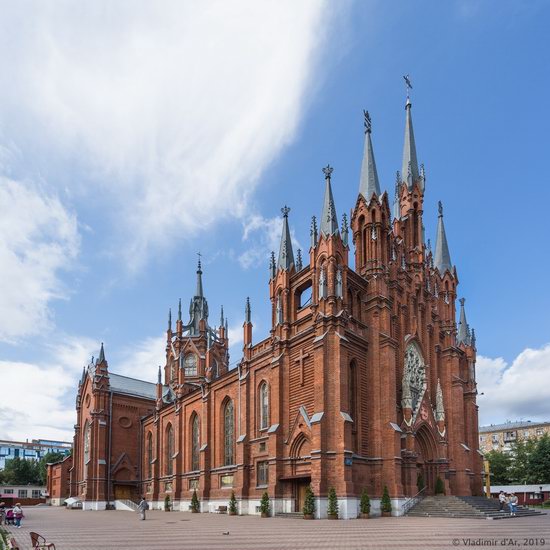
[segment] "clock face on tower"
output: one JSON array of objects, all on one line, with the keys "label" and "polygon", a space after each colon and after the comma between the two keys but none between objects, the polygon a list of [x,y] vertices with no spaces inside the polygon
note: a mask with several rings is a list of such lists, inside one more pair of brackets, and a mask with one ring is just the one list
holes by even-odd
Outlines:
[{"label": "clock face on tower", "polygon": [[417,346],[413,342],[407,346],[405,357],[405,370],[406,376],[409,382],[409,386],[411,391],[412,403],[412,407],[413,411],[416,410],[420,398],[425,384],[425,367],[423,359]]}]

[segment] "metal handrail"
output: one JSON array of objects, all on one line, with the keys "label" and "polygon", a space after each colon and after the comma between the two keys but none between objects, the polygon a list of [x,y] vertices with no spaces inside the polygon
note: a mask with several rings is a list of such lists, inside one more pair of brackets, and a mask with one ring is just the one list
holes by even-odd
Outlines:
[{"label": "metal handrail", "polygon": [[403,515],[404,515],[415,505],[420,501],[423,497],[422,493],[426,490],[427,486],[425,486],[413,496],[407,499],[404,504],[403,507]]}]

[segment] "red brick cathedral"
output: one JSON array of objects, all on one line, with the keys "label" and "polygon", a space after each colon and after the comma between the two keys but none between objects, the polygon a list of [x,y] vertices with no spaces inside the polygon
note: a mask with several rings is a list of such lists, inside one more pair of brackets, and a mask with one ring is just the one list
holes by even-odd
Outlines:
[{"label": "red brick cathedral", "polygon": [[[246,301],[242,358],[235,368],[229,369],[227,320],[222,311],[218,327],[211,322],[199,261],[195,294],[190,303],[188,323],[182,319],[181,302],[174,325],[170,314],[166,336],[166,362],[155,384],[111,373],[102,347],[99,358],[85,369],[78,389],[71,494],[83,501],[84,508],[100,509],[143,495],[156,507],[162,506],[167,495],[175,509],[187,510],[195,489],[205,512],[226,504],[233,490],[238,500],[240,513],[257,513],[261,495],[267,490],[275,513],[301,511],[306,486],[311,485],[316,498],[317,517],[325,517],[328,488],[335,487],[341,517],[357,517],[360,492],[367,490],[376,516],[384,486],[388,487],[394,514],[401,514],[406,502],[424,485],[424,493],[433,494],[438,477],[449,495],[481,494],[482,461],[478,448],[478,421],[475,374],[475,336],[467,324],[462,299],[458,326],[456,320],[457,272],[451,261],[440,202],[435,252],[424,238],[423,214],[426,179],[423,167],[418,165],[411,113],[411,101],[407,99],[402,171],[397,173],[393,203],[380,188],[372,144],[370,116],[365,112],[365,141],[358,196],[349,221],[344,213],[340,226],[331,187],[332,167],[324,168],[325,192],[320,220],[312,219],[309,259],[294,254],[289,231],[289,208],[284,207],[279,255],[271,254],[269,293],[272,306],[272,326],[268,338],[254,343],[250,302]],[[350,265],[350,239],[353,243],[354,269]]]}]

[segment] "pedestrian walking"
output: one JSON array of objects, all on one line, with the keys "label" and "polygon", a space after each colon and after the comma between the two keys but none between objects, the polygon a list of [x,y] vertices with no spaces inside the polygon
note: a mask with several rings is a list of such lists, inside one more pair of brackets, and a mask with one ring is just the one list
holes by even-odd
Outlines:
[{"label": "pedestrian walking", "polygon": [[21,528],[21,522],[24,516],[22,508],[20,503],[16,503],[13,509],[13,513],[15,520],[15,527],[17,528]]},{"label": "pedestrian walking", "polygon": [[149,506],[145,499],[146,498],[142,496],[140,502],[138,506],[138,510],[140,514],[140,519],[145,521],[146,517],[146,512],[149,508]]},{"label": "pedestrian walking", "polygon": [[512,516],[516,516],[517,505],[518,501],[518,497],[513,493],[511,493],[509,503],[510,511],[510,515]]},{"label": "pedestrian walking", "polygon": [[504,506],[506,502],[506,494],[501,490],[498,497],[499,501],[499,511],[504,511]]}]

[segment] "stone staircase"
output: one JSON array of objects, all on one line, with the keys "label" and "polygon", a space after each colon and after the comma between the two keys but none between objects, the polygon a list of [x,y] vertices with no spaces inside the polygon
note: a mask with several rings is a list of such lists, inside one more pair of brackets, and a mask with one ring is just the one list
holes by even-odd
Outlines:
[{"label": "stone staircase", "polygon": [[275,517],[277,517],[289,519],[303,519],[303,513],[301,512],[294,512],[284,513],[280,512],[282,513],[275,513]]},{"label": "stone staircase", "polygon": [[138,507],[137,503],[127,499],[118,499],[116,500],[115,501],[115,509],[118,510],[133,511],[137,511]]},{"label": "stone staircase", "polygon": [[[420,517],[446,517],[480,519],[504,519],[511,518],[509,511],[499,511],[499,503],[495,500],[482,497],[433,496],[427,496],[409,510],[407,516]],[[516,513],[516,517],[538,515],[542,512],[529,509],[519,506]]]}]

